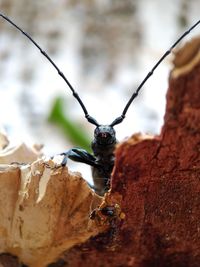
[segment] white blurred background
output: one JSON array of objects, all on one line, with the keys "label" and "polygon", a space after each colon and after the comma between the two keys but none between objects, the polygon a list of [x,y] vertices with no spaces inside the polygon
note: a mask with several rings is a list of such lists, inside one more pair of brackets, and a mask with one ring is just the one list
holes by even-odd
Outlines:
[{"label": "white blurred background", "polygon": [[[51,57],[64,73],[79,94],[87,108],[90,115],[96,118],[98,122],[103,124],[110,123],[119,116],[132,93],[161,56],[186,29],[199,19],[200,0],[170,0],[166,1],[156,0],[62,0],[0,0],[0,11],[15,21],[15,23],[28,32]],[[70,90],[51,65],[29,41],[0,17],[0,125],[4,127],[14,142],[21,140],[29,144],[34,143],[45,144],[44,152],[50,156],[67,150],[73,146],[59,128],[47,121],[54,99],[59,95],[66,99],[66,115],[81,126],[92,140],[94,127],[86,121],[82,110],[77,102],[72,96]],[[165,96],[168,84],[168,79],[172,57],[168,57],[159,67],[155,73],[145,85],[139,96],[132,104],[123,123],[116,126],[118,140],[122,140],[136,132],[158,134],[162,126],[165,107]],[[84,173],[89,178],[89,168],[81,169],[83,164],[79,165],[75,164],[75,169]],[[199,33],[198,27],[185,39],[183,43]]]}]

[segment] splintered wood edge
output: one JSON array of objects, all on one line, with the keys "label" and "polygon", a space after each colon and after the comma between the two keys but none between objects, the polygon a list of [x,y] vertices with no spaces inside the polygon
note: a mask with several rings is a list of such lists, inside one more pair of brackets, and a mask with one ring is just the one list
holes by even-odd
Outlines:
[{"label": "splintered wood edge", "polygon": [[[10,165],[4,162],[0,166],[0,253],[9,253],[19,257],[20,261],[32,267],[42,267],[56,260],[63,252],[76,245],[84,242],[90,238],[107,229],[108,225],[103,223],[99,224],[94,220],[90,220],[90,213],[102,203],[103,198],[94,193],[79,173],[70,172],[67,167],[59,167],[60,159],[51,160],[39,159],[32,163],[23,165],[17,164]],[[26,159],[29,152],[32,156],[32,150],[27,149],[23,144],[23,152]],[[14,147],[15,161],[17,161],[17,151],[20,151],[20,159],[23,160],[21,156],[21,148],[18,150]]]},{"label": "splintered wood edge", "polygon": [[200,59],[200,37],[195,37],[197,38],[193,38],[190,42],[187,43],[180,49],[175,53],[175,58],[173,62],[174,64],[174,68],[171,73],[171,77],[175,79],[182,75],[184,75],[187,73],[188,73],[199,63]]}]

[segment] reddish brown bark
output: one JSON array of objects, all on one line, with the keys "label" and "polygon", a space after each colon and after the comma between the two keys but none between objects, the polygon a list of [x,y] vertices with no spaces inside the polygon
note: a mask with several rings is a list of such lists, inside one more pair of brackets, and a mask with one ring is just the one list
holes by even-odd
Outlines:
[{"label": "reddish brown bark", "polygon": [[[165,120],[160,136],[135,143],[138,136],[134,136],[119,146],[116,152],[116,164],[113,175],[111,195],[120,194],[123,198],[120,206],[126,217],[116,227],[106,234],[97,237],[83,245],[72,249],[66,254],[65,259],[69,266],[99,266],[114,266],[119,267],[126,266],[149,267],[185,266],[190,267],[200,266],[200,165],[200,68],[199,59],[193,62],[200,45],[198,39],[192,47],[186,47],[175,61],[184,73],[175,78],[176,72],[172,72],[170,78]],[[189,63],[191,68],[185,72],[185,67]]]},{"label": "reddish brown bark", "polygon": [[[145,138],[139,135],[135,135],[125,142],[119,145],[116,151],[116,163],[112,178],[112,188],[110,194],[106,197],[107,203],[114,202],[116,198],[125,217],[111,221],[111,226],[109,231],[91,239],[85,243],[71,249],[63,255],[63,259],[50,266],[91,267],[123,267],[127,266],[140,267],[195,267],[200,266],[200,151],[200,58],[198,54],[200,39],[181,51],[175,62],[175,68],[172,72],[170,78],[165,119],[161,134],[153,138]],[[12,267],[17,265],[8,265]]]}]

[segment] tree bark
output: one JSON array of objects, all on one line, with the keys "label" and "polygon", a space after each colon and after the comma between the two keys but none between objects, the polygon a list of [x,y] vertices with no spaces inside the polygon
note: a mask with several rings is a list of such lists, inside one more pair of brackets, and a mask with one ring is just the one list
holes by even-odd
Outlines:
[{"label": "tree bark", "polygon": [[169,79],[169,89],[167,95],[167,103],[164,124],[160,136],[149,137],[134,135],[129,139],[118,146],[116,150],[116,161],[112,179],[112,186],[110,197],[116,194],[122,196],[121,208],[125,215],[125,219],[120,221],[116,226],[105,234],[90,240],[86,243],[71,249],[65,255],[66,266],[97,266],[105,266],[123,267],[127,266],[140,267],[185,267],[196,267],[200,265],[200,161],[200,38],[197,38],[180,50],[175,57],[174,66]]}]

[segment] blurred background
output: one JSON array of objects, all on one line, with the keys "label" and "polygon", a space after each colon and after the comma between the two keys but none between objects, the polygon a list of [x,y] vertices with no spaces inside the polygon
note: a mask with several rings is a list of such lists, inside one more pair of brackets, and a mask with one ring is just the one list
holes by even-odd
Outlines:
[{"label": "blurred background", "polygon": [[[186,29],[199,19],[200,0],[170,0],[166,1],[156,0],[43,0],[0,0],[0,12],[5,14],[32,36],[50,56],[64,73],[83,101],[90,115],[96,118],[99,123],[105,124],[110,123],[119,116],[132,93],[161,56]],[[53,155],[65,151],[74,146],[80,146],[88,149],[89,143],[93,137],[94,126],[87,122],[77,101],[73,98],[70,90],[52,66],[28,40],[14,28],[0,17],[0,126],[4,127],[14,143],[22,141],[31,144],[44,144],[44,154]],[[132,104],[123,123],[116,126],[117,137],[120,141],[136,132],[159,134],[162,125],[165,108],[165,100],[172,57],[168,57],[159,67],[155,73],[145,85],[138,97]],[[85,178],[90,179],[90,169],[82,164],[75,164],[72,168],[82,172]],[[199,33],[198,27],[185,39],[183,43]]]}]

